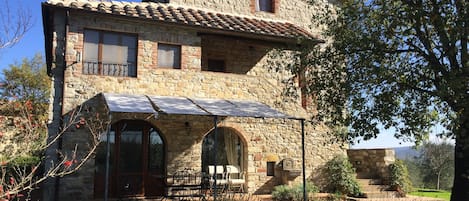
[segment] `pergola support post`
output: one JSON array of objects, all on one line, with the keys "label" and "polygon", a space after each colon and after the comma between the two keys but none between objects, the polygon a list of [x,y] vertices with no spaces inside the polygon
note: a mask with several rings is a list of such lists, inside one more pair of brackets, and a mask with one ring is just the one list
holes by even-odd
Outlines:
[{"label": "pergola support post", "polygon": [[303,200],[306,201],[308,200],[306,188],[306,178],[305,161],[305,136],[304,119],[300,119],[301,124],[301,128],[302,148],[302,166],[303,184]]},{"label": "pergola support post", "polygon": [[[213,151],[214,159],[214,195],[214,201],[218,200],[217,199],[217,164],[218,164],[217,157],[217,151]],[[218,120],[218,116],[214,116],[214,142],[215,150],[217,150],[218,142],[217,143],[218,133],[218,126],[217,128]]]}]

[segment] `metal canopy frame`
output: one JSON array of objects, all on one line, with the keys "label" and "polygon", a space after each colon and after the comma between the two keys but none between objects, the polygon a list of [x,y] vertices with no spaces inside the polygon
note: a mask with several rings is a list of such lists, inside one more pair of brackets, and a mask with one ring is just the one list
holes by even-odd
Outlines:
[{"label": "metal canopy frame", "polygon": [[139,113],[158,113],[184,115],[220,116],[221,117],[245,117],[268,118],[298,119],[273,109],[265,104],[256,101],[238,100],[215,99],[199,98],[174,97],[170,96],[154,96],[138,95],[116,94],[103,93],[103,95],[110,112]]},{"label": "metal canopy frame", "polygon": [[[155,114],[162,113],[170,115],[186,115],[209,116],[213,116],[214,125],[215,139],[217,139],[218,129],[218,117],[243,117],[266,118],[288,119],[300,121],[301,129],[301,133],[303,189],[303,200],[307,201],[305,166],[305,132],[304,125],[305,119],[290,116],[276,110],[262,103],[253,101],[215,99],[177,97],[163,96],[154,96],[119,94],[102,93],[103,96],[110,113],[108,118],[112,119],[112,113],[142,113]],[[110,125],[107,132],[106,159],[106,175],[104,200],[107,201],[109,196],[109,189],[110,137]],[[217,201],[217,191],[215,190],[214,196],[214,200]],[[217,163],[216,154],[214,154],[215,167]],[[215,189],[218,184],[215,177]],[[216,175],[216,167],[215,172]]]}]

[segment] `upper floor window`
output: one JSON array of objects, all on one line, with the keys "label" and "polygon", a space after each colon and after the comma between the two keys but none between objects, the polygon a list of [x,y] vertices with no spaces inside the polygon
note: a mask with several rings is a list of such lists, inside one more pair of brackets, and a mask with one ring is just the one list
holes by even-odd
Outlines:
[{"label": "upper floor window", "polygon": [[181,46],[179,45],[174,45],[158,43],[158,53],[157,51],[158,56],[158,67],[180,69],[181,67]]},{"label": "upper floor window", "polygon": [[255,5],[256,11],[261,11],[274,13],[275,9],[275,4],[274,6],[275,0],[255,0]]},{"label": "upper floor window", "polygon": [[119,76],[136,77],[137,75],[136,59],[137,53],[137,38],[135,35],[120,33],[92,30],[84,30],[84,42],[83,65],[83,73],[86,74],[105,75],[112,76]]},{"label": "upper floor window", "polygon": [[224,60],[212,59],[208,59],[208,66],[207,70],[209,71],[216,72],[225,72],[226,68],[225,66],[225,62]]}]

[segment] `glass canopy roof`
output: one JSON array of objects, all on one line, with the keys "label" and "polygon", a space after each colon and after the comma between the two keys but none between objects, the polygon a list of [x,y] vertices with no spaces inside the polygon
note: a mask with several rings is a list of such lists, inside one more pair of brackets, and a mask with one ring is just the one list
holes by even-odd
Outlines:
[{"label": "glass canopy roof", "polygon": [[195,98],[160,96],[132,95],[126,94],[114,94],[104,93],[103,95],[110,112],[139,113],[163,113],[168,114],[191,115],[221,116],[230,117],[254,117],[297,119],[274,109],[265,104],[255,101],[235,100],[215,99]]}]

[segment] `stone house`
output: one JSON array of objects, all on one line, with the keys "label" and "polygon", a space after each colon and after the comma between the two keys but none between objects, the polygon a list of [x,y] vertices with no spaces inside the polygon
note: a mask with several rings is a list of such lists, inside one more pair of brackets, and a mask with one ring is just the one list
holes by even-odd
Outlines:
[{"label": "stone house", "polygon": [[[288,49],[293,46],[302,45],[302,41],[317,43],[322,42],[309,27],[311,15],[315,10],[302,0],[176,0],[152,2],[90,1],[84,0],[50,0],[42,3],[43,20],[48,71],[53,80],[52,88],[49,133],[56,133],[60,126],[62,117],[78,106],[87,104],[92,110],[106,109],[111,124],[108,137],[104,137],[95,154],[77,173],[46,183],[44,190],[46,200],[55,195],[57,200],[83,200],[102,199],[107,188],[110,198],[141,198],[148,199],[164,195],[167,183],[164,178],[186,168],[207,173],[208,166],[216,164],[237,166],[245,175],[245,192],[256,194],[270,193],[275,185],[301,182],[301,176],[297,173],[302,167],[302,128],[299,119],[309,118],[302,96],[288,97],[283,95],[286,88],[283,82],[293,76],[286,72],[278,72],[269,67],[270,53],[276,48]],[[325,127],[306,124],[304,143],[306,149],[304,162],[307,178],[314,178],[317,174],[317,169],[336,154],[345,152],[339,145],[334,144]],[[59,145],[48,150],[50,156],[54,154],[54,149],[73,150],[75,146],[87,144],[86,132],[79,130],[69,130],[62,138]],[[109,148],[110,159],[106,160],[107,144]],[[281,165],[288,162],[289,172]],[[105,167],[109,168],[107,181]]]}]

